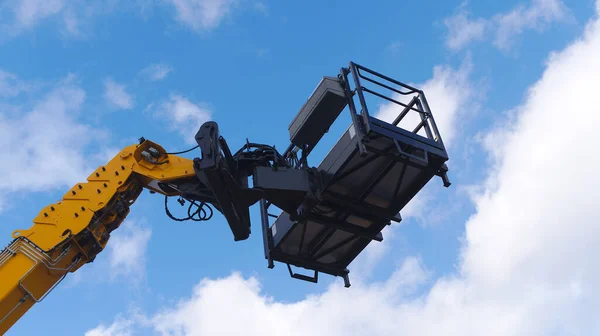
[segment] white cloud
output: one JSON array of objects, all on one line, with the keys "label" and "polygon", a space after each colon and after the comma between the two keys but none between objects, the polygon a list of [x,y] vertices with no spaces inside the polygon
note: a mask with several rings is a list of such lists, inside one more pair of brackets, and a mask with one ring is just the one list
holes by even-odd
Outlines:
[{"label": "white cloud", "polygon": [[[418,288],[430,277],[430,273],[422,267],[420,260],[416,258],[409,258],[384,282],[371,285],[356,284],[350,289],[343,288],[339,283],[330,287],[326,293],[309,297],[302,301],[289,303],[279,302],[261,293],[261,286],[256,278],[245,279],[237,272],[225,278],[215,279],[203,279],[193,290],[191,296],[171,307],[166,307],[150,317],[141,316],[136,313],[127,321],[138,326],[149,326],[160,335],[263,335],[266,329],[282,335],[326,334],[331,335],[362,335],[366,334],[383,335],[395,334],[400,324],[396,325],[395,305],[413,295]],[[129,332],[135,328],[130,325]],[[230,323],[233,318],[237,323]]]},{"label": "white cloud", "polygon": [[124,85],[116,82],[110,78],[107,78],[104,83],[104,97],[109,104],[117,108],[126,110],[134,108],[134,98],[130,94],[126,92]]},{"label": "white cloud", "polygon": [[38,21],[50,16],[54,15],[62,11],[66,4],[66,0],[20,0],[16,1],[13,1],[13,10],[15,18],[18,24],[23,27],[30,27],[37,23]]},{"label": "white cloud", "polygon": [[[39,100],[31,102],[31,107],[9,105],[13,109],[3,109],[0,113],[0,145],[4,150],[4,155],[11,158],[11,164],[0,165],[0,194],[27,191],[43,191],[68,186],[88,176],[93,163],[85,157],[83,152],[90,143],[104,138],[104,133],[76,120],[87,94],[78,86],[75,77],[70,76],[55,85],[49,92],[39,94]],[[14,76],[14,80],[30,85]]]},{"label": "white cloud", "polygon": [[448,36],[445,44],[452,50],[458,50],[463,48],[472,41],[483,39],[486,27],[486,20],[482,18],[472,19],[469,18],[469,13],[462,9],[457,14],[444,20],[444,23],[448,30]]},{"label": "white cloud", "polygon": [[402,42],[398,41],[392,41],[394,42],[390,42],[386,47],[386,51],[387,50],[391,52],[397,52],[401,50],[405,45]]},{"label": "white cloud", "polygon": [[[460,114],[467,113],[469,107],[474,107],[469,104],[469,100],[475,96],[470,77],[472,70],[472,63],[469,56],[463,62],[459,68],[455,69],[447,65],[434,67],[433,72],[433,77],[425,82],[411,85],[422,90],[423,90],[443,141],[447,148],[451,147],[455,137],[457,128],[456,122]],[[381,106],[376,113],[376,117],[388,122],[392,122],[401,112],[403,107],[393,103],[388,103]],[[398,126],[411,130],[421,121],[417,113],[410,111]],[[398,94],[394,94],[393,99],[407,103],[407,99]]]},{"label": "white cloud", "polygon": [[109,250],[109,263],[111,278],[123,277],[138,282],[145,277],[145,267],[146,261],[145,257],[148,244],[152,234],[152,230],[132,220],[125,220],[120,227],[111,234],[110,243],[108,244]]},{"label": "white cloud", "polygon": [[[496,148],[491,154],[495,159],[489,178],[493,183],[483,184],[481,193],[475,198],[476,212],[467,222],[457,274],[433,278],[418,260],[410,258],[385,282],[366,285],[359,283],[347,290],[338,283],[323,293],[294,302],[283,302],[259,293],[259,283],[252,278],[246,280],[235,274],[225,279],[203,280],[188,298],[155,314],[149,319],[158,333],[180,335],[218,334],[223,335],[262,335],[267,330],[286,335],[324,334],[331,335],[395,335],[399,333],[411,335],[595,335],[600,333],[600,321],[597,317],[600,301],[597,285],[600,281],[600,265],[595,257],[600,251],[597,241],[600,233],[597,191],[600,185],[596,170],[599,164],[596,136],[600,118],[594,107],[600,106],[600,96],[594,93],[600,84],[600,21],[593,21],[582,37],[559,53],[551,54],[542,78],[528,90],[525,102],[516,108],[514,123],[493,132],[496,143],[488,140],[487,144]],[[577,121],[568,118],[573,111],[577,111]],[[569,101],[568,108],[556,100]]]},{"label": "white cloud", "polygon": [[131,328],[132,326],[132,321],[119,317],[108,327],[102,324],[93,329],[86,331],[85,336],[129,336],[133,335]]},{"label": "white cloud", "polygon": [[166,0],[173,5],[176,11],[176,17],[179,22],[198,32],[213,30],[221,23],[226,16],[230,14],[237,2],[236,0]]},{"label": "white cloud", "polygon": [[31,85],[25,82],[18,78],[15,74],[7,72],[1,69],[0,70],[0,98],[13,97],[31,89]]},{"label": "white cloud", "polygon": [[80,19],[74,9],[70,8],[65,10],[63,16],[64,28],[67,33],[72,36],[82,36],[81,27],[80,29],[81,24]]},{"label": "white cloud", "polygon": [[178,131],[186,143],[191,144],[196,144],[194,137],[202,124],[212,118],[212,112],[206,104],[201,103],[197,104],[192,102],[187,98],[176,94],[171,94],[169,99],[161,102],[157,106],[151,105],[145,110],[153,111],[155,116],[167,120],[172,131]]},{"label": "white cloud", "polygon": [[166,64],[162,63],[157,63],[159,64],[153,64],[145,68],[140,72],[151,81],[158,81],[162,80],[172,71],[172,67]]},{"label": "white cloud", "polygon": [[[410,295],[417,284],[422,283],[427,276],[417,259],[412,258],[407,260],[389,280],[376,286],[358,286],[351,289],[361,295],[349,295],[350,290],[337,286],[331,287],[326,294],[311,297],[297,303],[280,303],[260,293],[260,285],[255,278],[243,279],[237,272],[226,278],[214,280],[204,280],[194,288],[192,296],[174,307],[163,310],[150,319],[155,330],[162,335],[263,335],[266,329],[281,335],[304,335],[308,334],[329,335],[348,335],[381,334],[382,328],[394,320],[389,312],[385,314],[385,308],[392,302]],[[391,327],[387,335],[396,334]],[[227,323],[233,318],[237,323]],[[383,295],[390,295],[382,300]]]},{"label": "white cloud", "polygon": [[[146,223],[146,219],[133,219],[129,216],[116,230],[111,233],[109,242],[105,251],[99,254],[92,264],[86,265],[76,272],[68,276],[61,287],[72,288],[84,283],[88,285],[92,284],[103,285],[110,283],[117,283],[121,285],[126,285],[131,289],[144,289],[146,277],[147,253],[149,243],[152,236],[152,229]],[[96,328],[96,332],[125,328],[133,324],[118,318],[112,326],[107,327],[102,325]]]},{"label": "white cloud", "polygon": [[518,35],[522,34],[525,29],[534,29],[540,31],[550,23],[566,19],[567,15],[567,9],[561,0],[533,0],[529,6],[519,6],[507,13],[499,14],[493,18],[494,23],[497,27],[494,43],[499,49],[506,50],[510,49],[513,44],[515,39]]},{"label": "white cloud", "polygon": [[[95,17],[112,13],[116,10],[123,11],[132,10],[137,14],[145,16],[150,9],[165,3],[175,11],[174,19],[183,25],[197,32],[205,32],[217,28],[232,12],[240,0],[138,0],[127,2],[116,0],[98,0],[94,1],[78,0],[10,0],[5,4],[0,5],[0,40],[11,38],[33,29],[43,22],[54,20],[59,23],[59,31],[65,36],[71,38],[81,38],[92,34],[91,23]],[[261,1],[253,3],[253,9],[268,16],[268,7]]]},{"label": "white cloud", "polygon": [[88,25],[92,18],[98,15],[112,12],[118,0],[100,0],[91,2],[79,0],[13,0],[8,2],[5,6],[0,6],[0,15],[3,11],[7,19],[3,19],[2,29],[3,37],[13,37],[32,29],[41,23],[53,19],[59,19],[58,21],[62,23],[60,30],[63,34],[69,37],[81,37],[85,35],[83,28]]},{"label": "white cloud", "polygon": [[255,2],[254,3],[254,8],[261,13],[266,16],[270,15],[269,14],[269,8],[267,4],[265,2],[261,1],[257,1]]},{"label": "white cloud", "polygon": [[466,3],[461,4],[458,13],[445,19],[444,22],[448,30],[448,35],[446,41],[446,45],[453,50],[459,50],[465,48],[470,42],[485,39],[488,33],[493,35],[493,42],[496,47],[501,50],[506,51],[510,50],[515,43],[516,39],[527,30],[536,30],[540,32],[547,28],[551,23],[565,21],[569,18],[569,10],[561,0],[531,0],[528,5],[519,4],[508,12],[499,13],[489,18],[477,18],[473,19],[469,18],[469,14],[464,9]]}]

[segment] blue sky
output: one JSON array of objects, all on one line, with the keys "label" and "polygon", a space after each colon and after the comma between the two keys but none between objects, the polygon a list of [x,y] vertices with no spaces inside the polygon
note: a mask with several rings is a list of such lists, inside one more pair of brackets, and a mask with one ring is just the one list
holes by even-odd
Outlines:
[{"label": "blue sky", "polygon": [[[384,232],[384,242],[369,247],[351,267],[352,288],[345,289],[339,279],[323,276],[317,285],[290,279],[284,264],[268,270],[264,257],[257,209],[253,208],[253,235],[246,241],[234,243],[225,219],[217,214],[210,222],[172,222],[163,211],[163,197],[144,193],[132,208],[132,213],[97,260],[69,277],[50,295],[28,313],[10,330],[10,335],[151,335],[260,334],[264,333],[357,335],[369,330],[377,334],[471,334],[525,335],[584,334],[600,328],[592,313],[600,307],[598,263],[588,257],[597,253],[598,214],[592,193],[599,184],[592,167],[600,163],[587,152],[594,150],[594,127],[600,125],[597,112],[600,71],[600,3],[591,0],[443,1],[378,1],[368,6],[364,1],[142,0],[128,1],[7,0],[0,3],[0,140],[6,159],[0,170],[0,233],[9,244],[11,231],[28,227],[41,208],[59,198],[70,186],[142,135],[174,151],[192,147],[197,127],[204,121],[215,120],[232,148],[239,148],[247,139],[284,148],[289,144],[287,126],[323,75],[335,75],[351,60],[424,89],[450,153],[451,188],[445,189],[436,178],[402,212],[404,221]],[[315,167],[349,122],[343,115],[311,159]],[[393,118],[394,110],[382,105],[377,111],[379,118]],[[591,159],[590,167],[575,166]],[[571,176],[568,184],[557,176]]]}]

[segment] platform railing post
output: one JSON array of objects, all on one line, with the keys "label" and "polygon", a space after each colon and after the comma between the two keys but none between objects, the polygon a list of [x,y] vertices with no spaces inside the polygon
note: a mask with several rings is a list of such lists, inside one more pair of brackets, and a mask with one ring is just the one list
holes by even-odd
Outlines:
[{"label": "platform railing post", "polygon": [[369,114],[365,98],[362,89],[362,84],[361,84],[357,68],[355,63],[351,62],[350,65],[350,70],[352,74],[355,85],[355,87],[361,106],[361,112],[363,120],[365,127],[365,133],[369,133],[370,131]]},{"label": "platform railing post", "polygon": [[431,116],[431,114],[429,111],[425,111],[425,109],[423,105],[420,100],[416,100],[419,108],[422,112],[419,113],[421,121],[425,130],[427,137],[435,142],[435,138],[432,133],[429,120]]},{"label": "platform railing post", "polygon": [[445,150],[445,146],[440,135],[434,118],[427,100],[423,92],[424,91],[419,90],[419,95],[422,102],[429,116],[433,130],[434,134],[437,139],[431,139],[433,140],[441,145],[441,148]]},{"label": "platform railing post", "polygon": [[348,74],[351,70],[346,68],[342,68],[340,74],[342,82],[343,87],[348,101],[348,105],[351,116],[352,123],[356,134],[354,135],[358,137],[358,148],[359,152],[362,156],[367,155],[367,151],[363,141],[365,131],[358,117],[358,113],[356,112],[356,108],[351,90],[348,79]]}]

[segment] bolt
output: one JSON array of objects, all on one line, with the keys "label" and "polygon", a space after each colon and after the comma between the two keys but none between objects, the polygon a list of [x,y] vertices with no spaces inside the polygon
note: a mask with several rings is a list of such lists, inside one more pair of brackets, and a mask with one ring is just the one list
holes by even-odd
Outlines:
[{"label": "bolt", "polygon": [[78,213],[75,213],[75,217],[78,217],[79,216]]},{"label": "bolt", "polygon": [[105,167],[102,167],[102,171],[106,171]]},{"label": "bolt", "polygon": [[97,189],[97,193],[101,193],[100,189]]},{"label": "bolt", "polygon": [[121,169],[124,170],[125,170],[125,168],[122,164],[121,166]]},{"label": "bolt", "polygon": [[72,193],[74,195],[77,193],[73,190]]},{"label": "bolt", "polygon": [[102,184],[104,185],[102,186],[107,187],[107,184],[105,183]]},{"label": "bolt", "polygon": [[44,216],[47,217],[48,217],[48,215],[45,211],[44,213]]},{"label": "bolt", "polygon": [[83,188],[82,185],[78,185],[79,189],[82,189]]},{"label": "bolt", "polygon": [[85,211],[85,207],[82,206],[81,209],[83,211]]},{"label": "bolt", "polygon": [[97,171],[96,173],[96,177],[99,177],[100,175]]},{"label": "bolt", "polygon": [[119,175],[118,171],[115,171],[115,175],[118,176]]}]

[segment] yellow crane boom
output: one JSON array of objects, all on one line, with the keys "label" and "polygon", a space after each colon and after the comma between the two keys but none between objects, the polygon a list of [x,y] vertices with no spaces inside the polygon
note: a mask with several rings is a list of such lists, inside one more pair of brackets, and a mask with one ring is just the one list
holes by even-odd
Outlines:
[{"label": "yellow crane boom", "polygon": [[58,202],[44,207],[34,219],[33,224],[29,229],[17,230],[12,233],[13,240],[0,254],[0,334],[4,334],[12,325],[36,303],[41,301],[70,272],[74,272],[86,263],[91,262],[105,247],[110,238],[110,233],[118,227],[129,213],[129,208],[136,200],[144,188],[169,196],[179,194],[175,192],[168,192],[158,187],[158,183],[170,183],[196,179],[192,160],[169,154],[157,144],[145,139],[141,144],[126,147],[105,165],[99,167],[87,177],[87,182],[75,184]]}]

